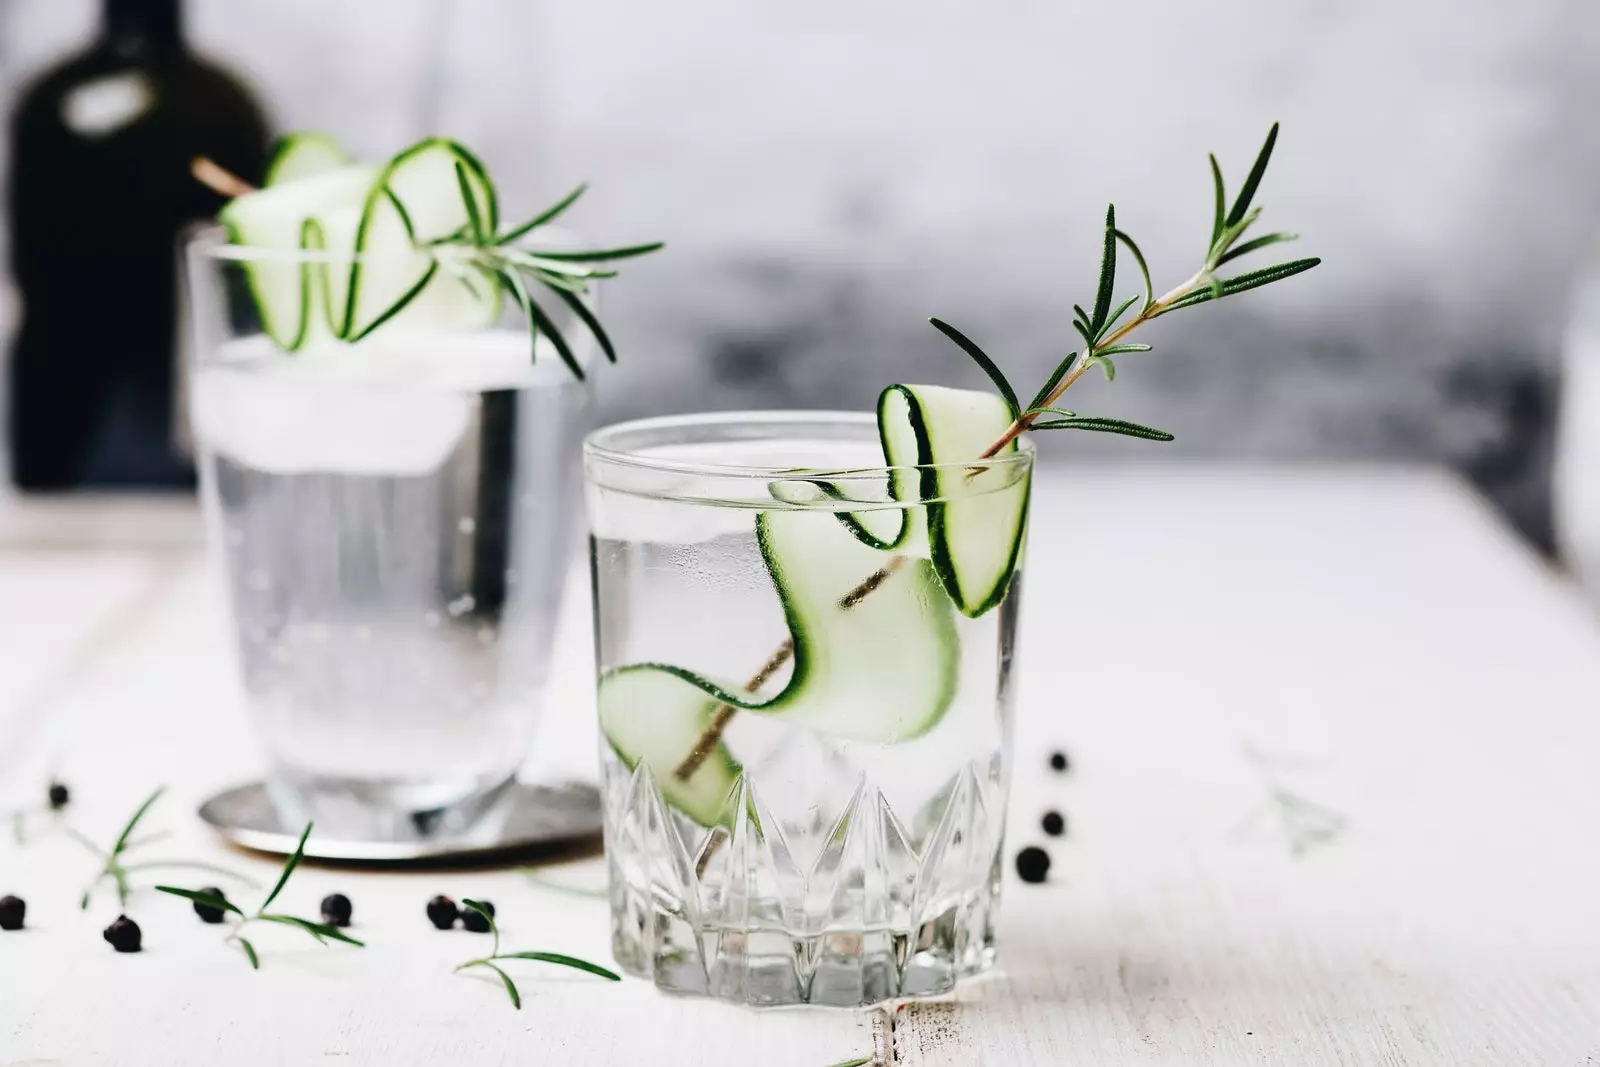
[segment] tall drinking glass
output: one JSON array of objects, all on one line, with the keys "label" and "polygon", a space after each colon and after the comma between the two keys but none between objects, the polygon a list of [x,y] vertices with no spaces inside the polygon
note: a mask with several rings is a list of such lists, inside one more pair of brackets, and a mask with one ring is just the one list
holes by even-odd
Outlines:
[{"label": "tall drinking glass", "polygon": [[[1032,450],[952,468],[885,468],[875,422],[867,415],[751,413],[644,420],[592,433],[584,450],[595,604],[603,793],[614,955],[624,968],[668,990],[758,1005],[868,1005],[894,997],[938,993],[992,963],[1008,773],[1012,658],[1021,570],[997,606],[973,618],[953,609],[925,543],[891,550],[892,532],[958,495],[979,504],[987,494],[1027,494]],[[934,495],[903,490],[928,483],[943,487]]]},{"label": "tall drinking glass", "polygon": [[[463,329],[393,321],[355,343],[309,339],[291,353],[265,334],[251,287],[269,274],[327,264],[317,253],[256,250],[229,245],[220,231],[207,231],[189,245],[188,280],[195,330],[189,396],[212,544],[225,572],[242,684],[252,722],[270,761],[269,791],[287,826],[314,819],[320,835],[370,841],[410,840],[480,831],[528,752],[548,671],[559,598],[577,531],[578,448],[587,420],[587,392],[542,340],[535,360],[519,315]],[[565,329],[582,361],[590,358],[584,329]]]}]

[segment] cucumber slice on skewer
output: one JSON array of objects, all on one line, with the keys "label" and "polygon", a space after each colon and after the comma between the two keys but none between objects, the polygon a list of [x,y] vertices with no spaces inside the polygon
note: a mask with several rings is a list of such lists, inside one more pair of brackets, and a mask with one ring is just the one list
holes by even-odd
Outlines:
[{"label": "cucumber slice on skewer", "polygon": [[[326,294],[330,273],[330,263],[301,261],[288,253],[339,248],[325,223],[338,215],[359,211],[377,175],[377,169],[369,166],[347,166],[299,180],[268,187],[231,200],[218,215],[231,243],[267,251],[264,256],[241,260],[265,333],[284,350],[294,351],[324,332],[327,316],[319,305]],[[271,252],[285,253],[273,258]]]},{"label": "cucumber slice on skewer", "polygon": [[[878,409],[879,429],[890,466],[947,465],[942,469],[896,474],[907,483],[915,476],[919,481],[915,495],[900,498],[930,500],[925,506],[930,554],[936,572],[955,606],[968,617],[980,616],[1003,601],[1021,552],[1026,526],[1030,482],[1027,473],[1006,466],[964,467],[1010,428],[1014,417],[1002,398],[992,393],[927,385],[894,385],[881,394]],[[1015,455],[1019,445],[1012,439],[997,456]],[[896,484],[896,493],[908,493],[909,484]]]},{"label": "cucumber slice on skewer", "polygon": [[[836,510],[833,516],[859,540],[870,547],[885,550],[895,550],[905,539],[907,524],[905,509],[896,504],[884,507],[852,511]],[[873,503],[849,492],[844,479],[834,480],[816,477],[778,480],[769,484],[768,488],[774,498],[786,503],[814,506],[823,503]]]},{"label": "cucumber slice on skewer", "polygon": [[267,168],[263,185],[270,186],[316,176],[348,165],[353,162],[330,136],[325,134],[300,132],[287,135],[278,142]]},{"label": "cucumber slice on skewer", "polygon": [[406,149],[386,164],[369,192],[355,226],[352,244],[357,256],[349,268],[340,336],[355,342],[392,319],[420,329],[481,326],[491,323],[500,313],[499,281],[452,248],[431,248],[432,244],[478,231],[491,234],[499,224],[495,190],[482,165],[469,151],[451,140],[433,138]]},{"label": "cucumber slice on skewer", "polygon": [[[888,497],[900,502],[929,501],[923,505],[834,512],[837,521],[867,547],[931,559],[950,598],[964,614],[977,618],[1002,600],[1020,554],[1025,527],[1029,484],[1025,473],[1014,469],[965,466],[1008,430],[1013,416],[1002,398],[991,393],[934,386],[895,385],[881,393],[878,410],[879,432],[889,473]],[[795,478],[771,482],[769,492],[788,503],[850,502],[847,479]],[[998,456],[1015,455],[1018,445],[1012,440]],[[932,465],[950,465],[945,470],[911,470]]]},{"label": "cucumber slice on skewer", "polygon": [[[612,671],[601,677],[598,695],[601,727],[611,745],[630,767],[644,760],[670,801],[704,825],[716,819],[731,779],[721,770],[706,771],[706,764],[737,768],[721,744],[685,783],[675,773],[721,704],[783,718],[787,722],[848,739],[886,744],[910,740],[934,728],[948,709],[958,682],[959,648],[951,607],[928,560],[894,557],[862,542],[826,512],[796,510],[763,512],[755,522],[762,553],[782,605],[793,646],[793,670],[780,692],[764,699],[734,683],[663,664],[640,664]],[[871,593],[846,608],[839,601],[883,569]]]},{"label": "cucumber slice on skewer", "polygon": [[679,678],[669,669],[650,665],[622,668],[607,675],[601,689],[602,725],[609,743],[631,770],[642,760],[651,770],[666,802],[707,827],[716,822],[741,769],[725,745],[720,742],[685,781],[674,771],[689,754],[717,711],[717,702],[708,700],[704,690]]}]

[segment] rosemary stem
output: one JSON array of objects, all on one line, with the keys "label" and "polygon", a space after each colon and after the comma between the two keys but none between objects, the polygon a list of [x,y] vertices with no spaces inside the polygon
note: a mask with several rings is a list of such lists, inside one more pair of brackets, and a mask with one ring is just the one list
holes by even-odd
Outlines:
[{"label": "rosemary stem", "polygon": [[[1201,283],[1207,271],[1203,269],[1141,310],[1137,315],[1110,333],[1082,358],[1076,361],[1073,367],[1039,407],[1051,407],[1076,382],[1091,365],[1094,355],[1122,340],[1143,324],[1156,317],[1175,301],[1188,293]],[[1018,417],[1001,437],[994,442],[980,455],[981,460],[991,458],[1029,428],[1037,416],[1025,414]]]}]

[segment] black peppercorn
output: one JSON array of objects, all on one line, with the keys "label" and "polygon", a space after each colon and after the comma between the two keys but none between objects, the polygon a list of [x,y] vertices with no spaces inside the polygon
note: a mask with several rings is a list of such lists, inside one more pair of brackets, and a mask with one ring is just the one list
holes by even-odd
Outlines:
[{"label": "black peppercorn", "polygon": [[348,927],[351,922],[353,907],[348,897],[340,893],[335,893],[325,897],[321,903],[321,915],[324,923],[336,927]]},{"label": "black peppercorn", "polygon": [[[194,901],[193,906],[195,913],[203,922],[211,924],[221,923],[225,917],[224,909],[205,904],[199,901]],[[201,892],[220,898],[224,897],[223,891],[217,887],[203,887]]]},{"label": "black peppercorn", "polygon": [[8,895],[0,898],[0,930],[12,931],[21,929],[24,924],[26,905],[22,899],[13,895]]},{"label": "black peppercorn", "polygon": [[1050,865],[1050,857],[1043,849],[1036,846],[1027,846],[1019,851],[1014,862],[1020,879],[1028,883],[1042,883],[1046,878]]},{"label": "black peppercorn", "polygon": [[453,928],[460,914],[456,904],[450,897],[440,895],[431,899],[427,904],[426,912],[428,918],[437,929],[448,930]]},{"label": "black peppercorn", "polygon": [[47,790],[48,805],[51,810],[59,811],[66,807],[70,800],[70,791],[66,785],[58,781],[52,781]]},{"label": "black peppercorn", "polygon": [[1048,836],[1061,836],[1065,831],[1065,823],[1064,818],[1059,812],[1052,810],[1045,813],[1041,819],[1041,827]]},{"label": "black peppercorn", "polygon": [[103,931],[103,937],[118,953],[135,953],[141,951],[142,943],[142,932],[137,923],[124,915],[119,917]]},{"label": "black peppercorn", "polygon": [[[460,911],[463,928],[469,931],[479,933],[489,933],[491,928],[488,918],[477,910],[472,908],[464,908]],[[491,918],[495,915],[495,908],[491,901],[484,900],[476,901]]]},{"label": "black peppercorn", "polygon": [[1063,752],[1058,750],[1052,753],[1049,758],[1049,764],[1052,770],[1059,772],[1063,772],[1067,771],[1069,767],[1069,763],[1067,755]]}]

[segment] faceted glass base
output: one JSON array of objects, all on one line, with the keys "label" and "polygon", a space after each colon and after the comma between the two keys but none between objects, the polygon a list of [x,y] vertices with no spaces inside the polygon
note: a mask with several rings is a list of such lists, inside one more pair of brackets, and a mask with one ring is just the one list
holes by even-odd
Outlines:
[{"label": "faceted glass base", "polygon": [[876,788],[861,780],[828,831],[817,835],[817,855],[803,856],[805,834],[789,833],[744,777],[730,796],[725,819],[711,829],[692,824],[665,804],[648,769],[629,770],[608,760],[606,848],[610,873],[614,957],[624,969],[670,992],[713,997],[753,1006],[811,1005],[860,1008],[895,998],[949,993],[958,979],[985,970],[994,961],[994,928],[1000,889],[1001,810],[986,800],[999,794],[989,763],[966,765],[910,822],[923,833],[910,833]]}]

